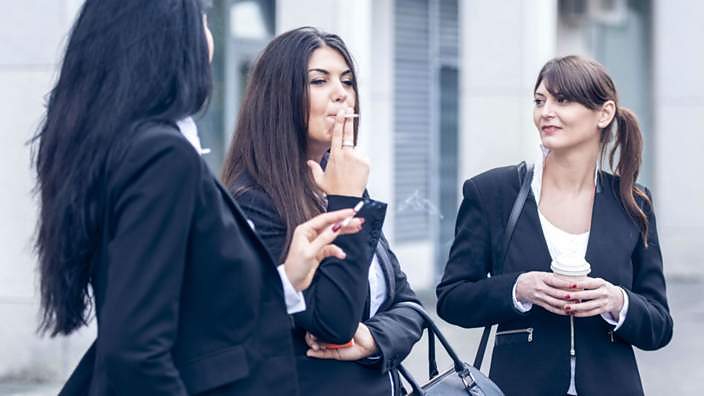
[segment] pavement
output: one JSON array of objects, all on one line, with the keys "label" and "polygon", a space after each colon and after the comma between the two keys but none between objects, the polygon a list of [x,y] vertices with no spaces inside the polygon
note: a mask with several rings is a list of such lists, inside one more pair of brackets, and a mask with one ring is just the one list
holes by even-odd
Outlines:
[{"label": "pavement", "polygon": [[[661,395],[698,396],[704,394],[704,280],[670,279],[668,283],[668,297],[674,322],[674,334],[671,343],[659,351],[646,352],[637,350],[636,354],[646,395]],[[446,323],[436,317],[434,312],[435,300],[434,294],[429,291],[420,295],[422,300],[453,347],[465,361],[472,362],[481,333],[481,329],[466,330]],[[57,383],[8,383],[0,381],[0,396],[35,396],[56,395],[61,385]],[[427,377],[427,344],[425,336],[416,346],[404,363],[410,372],[422,383]],[[437,347],[438,365],[441,370],[450,367],[450,361],[441,349]],[[485,369],[490,363],[490,356],[486,356],[484,365]]]}]

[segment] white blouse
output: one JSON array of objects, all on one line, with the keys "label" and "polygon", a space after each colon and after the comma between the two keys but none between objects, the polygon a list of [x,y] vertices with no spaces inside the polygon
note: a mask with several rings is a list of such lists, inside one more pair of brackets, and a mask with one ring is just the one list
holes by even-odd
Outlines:
[{"label": "white blouse", "polygon": [[[563,253],[575,253],[585,258],[589,237],[589,231],[582,234],[571,234],[555,226],[546,219],[538,209],[541,226],[548,248],[551,258],[559,257]],[[536,203],[539,209],[542,184],[542,178],[544,166],[544,161],[550,150],[540,144],[540,152],[535,163],[531,187]],[[628,295],[623,289],[619,288],[622,293],[624,301],[623,306],[619,314],[618,318],[614,318],[610,313],[601,314],[601,317],[608,323],[615,326],[613,331],[618,330],[625,320],[629,304]],[[514,305],[520,312],[528,312],[532,307],[532,303],[522,302],[518,301],[516,297],[516,285],[514,284],[512,294]],[[598,162],[595,171],[595,185],[597,181],[599,165]]]}]

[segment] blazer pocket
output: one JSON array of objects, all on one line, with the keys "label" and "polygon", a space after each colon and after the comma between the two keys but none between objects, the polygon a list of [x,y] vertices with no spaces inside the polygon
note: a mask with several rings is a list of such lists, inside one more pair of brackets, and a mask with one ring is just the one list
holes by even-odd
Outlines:
[{"label": "blazer pocket", "polygon": [[232,347],[213,352],[197,358],[186,363],[178,368],[182,379],[189,393],[192,394],[203,392],[249,376],[249,367],[246,356],[245,350],[241,345]]},{"label": "blazer pocket", "polygon": [[495,338],[495,346],[508,345],[506,344],[533,343],[534,332],[534,328],[530,327],[529,328],[508,330],[497,331]]}]

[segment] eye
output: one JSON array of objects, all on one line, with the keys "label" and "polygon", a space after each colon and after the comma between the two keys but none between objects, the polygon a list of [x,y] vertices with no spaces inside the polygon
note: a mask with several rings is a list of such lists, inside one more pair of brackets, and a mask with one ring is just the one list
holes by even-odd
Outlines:
[{"label": "eye", "polygon": [[352,87],[354,83],[353,80],[343,80],[342,83],[347,86]]},{"label": "eye", "polygon": [[311,80],[310,79],[310,84],[313,85],[322,85],[326,83],[326,79],[316,78]]},{"label": "eye", "polygon": [[562,96],[558,96],[556,99],[559,104],[566,104],[570,102],[566,97]]},{"label": "eye", "polygon": [[536,106],[540,106],[544,103],[544,99],[538,98],[534,98],[534,103]]}]

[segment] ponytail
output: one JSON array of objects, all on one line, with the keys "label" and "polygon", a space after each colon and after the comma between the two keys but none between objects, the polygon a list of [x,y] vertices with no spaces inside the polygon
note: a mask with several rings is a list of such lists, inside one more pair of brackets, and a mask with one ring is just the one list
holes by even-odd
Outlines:
[{"label": "ponytail", "polygon": [[[648,246],[648,218],[644,211],[636,202],[636,198],[640,197],[647,206],[651,205],[651,201],[645,192],[634,184],[637,179],[642,158],[643,144],[643,139],[637,118],[631,110],[623,107],[618,107],[616,115],[616,142],[609,154],[609,161],[611,169],[621,178],[619,187],[621,199],[627,210],[640,227],[642,238],[646,247]],[[617,167],[613,167],[615,155],[618,150],[619,156]]]}]

